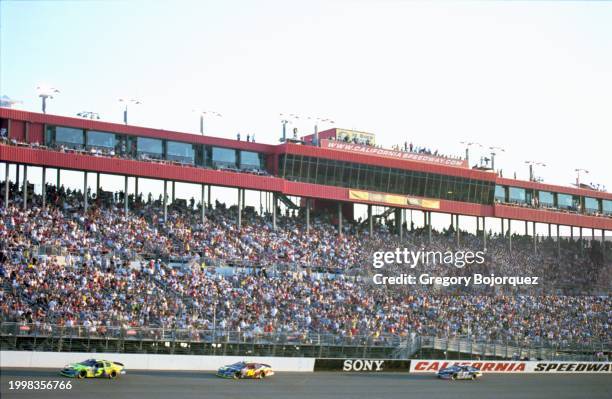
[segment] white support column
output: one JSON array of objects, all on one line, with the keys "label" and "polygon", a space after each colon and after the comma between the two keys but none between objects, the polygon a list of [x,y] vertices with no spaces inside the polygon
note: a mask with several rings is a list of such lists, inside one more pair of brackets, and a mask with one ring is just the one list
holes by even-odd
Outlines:
[{"label": "white support column", "polygon": [[4,209],[8,209],[10,184],[9,173],[10,164],[6,162],[5,171],[5,190],[4,195]]},{"label": "white support column", "polygon": [[172,181],[172,201],[173,205],[175,201],[175,196],[176,192],[175,187],[175,181]]},{"label": "white support column", "polygon": [[310,198],[306,198],[305,201],[306,210],[305,208],[306,221],[306,232],[309,233],[310,231]]},{"label": "white support column", "polygon": [[340,201],[338,204],[338,235],[342,235],[343,230],[342,221],[342,204]]},{"label": "white support column", "polygon": [[238,193],[237,212],[237,223],[238,229],[240,229],[242,220],[241,221],[242,213],[242,191],[239,187],[238,189]]},{"label": "white support column", "polygon": [[431,244],[432,240],[432,230],[431,215],[431,211],[425,213],[426,217],[428,234],[428,243]]},{"label": "white support column", "polygon": [[483,250],[486,251],[487,249],[487,241],[486,222],[486,217],[483,216],[482,224],[483,230]]},{"label": "white support column", "polygon": [[606,230],[602,229],[601,232],[602,250],[603,262],[605,265],[606,259],[606,247],[605,234]]},{"label": "white support column", "polygon": [[399,216],[399,220],[396,220],[400,241],[403,240],[403,212],[401,208],[400,208],[396,214],[396,216]]},{"label": "white support column", "polygon": [[529,221],[525,220],[525,236],[528,236],[528,222]]},{"label": "white support column", "polygon": [[211,194],[211,185],[208,185],[208,194],[207,192],[208,199],[207,203],[212,209]]},{"label": "white support column", "polygon": [[87,171],[84,171],[84,177],[83,196],[83,201],[84,211],[87,211],[88,209],[88,194],[87,196],[88,183],[87,178],[88,180],[88,175]]},{"label": "white support column", "polygon": [[276,216],[277,210],[276,203],[277,201],[276,192],[272,193],[272,214],[273,230],[276,230],[277,226],[277,214]]},{"label": "white support column", "polygon": [[458,214],[456,214],[456,245],[459,246],[460,246],[460,215]]},{"label": "white support column", "polygon": [[508,231],[509,247],[509,251],[512,252],[512,239],[511,222],[513,220],[509,219],[508,220]]},{"label": "white support column", "polygon": [[537,253],[537,241],[536,226],[536,222],[534,221],[533,220],[532,225],[533,241],[533,245],[534,253]]},{"label": "white support column", "polygon": [[548,237],[550,240],[552,236],[551,231],[551,225],[552,224],[548,223]]},{"label": "white support column", "polygon": [[128,211],[128,178],[127,174],[124,178],[124,214],[127,215]]},{"label": "white support column", "polygon": [[560,239],[561,241],[560,232],[560,225],[558,224],[556,225],[557,239],[557,254],[559,258],[560,256]]},{"label": "white support column", "polygon": [[27,172],[28,170],[27,165],[24,165],[23,187],[23,209],[27,209],[28,191],[28,183]]},{"label": "white support column", "polygon": [[373,223],[374,219],[372,209],[372,204],[368,205],[368,210],[369,228],[369,234],[371,238],[373,234]]},{"label": "white support column", "polygon": [[167,184],[167,180],[164,180],[163,185],[163,212],[164,224],[168,223],[167,222],[167,207],[168,203]]},{"label": "white support column", "polygon": [[20,164],[16,164],[16,175],[15,182],[17,194],[20,190],[21,192],[22,186],[22,181],[20,177]]},{"label": "white support column", "polygon": [[135,194],[134,203],[137,203],[139,195],[139,177],[135,177]]},{"label": "white support column", "polygon": [[100,194],[100,172],[96,173],[96,199],[98,199]]},{"label": "white support column", "polygon": [[206,215],[205,193],[205,186],[203,183],[201,186],[201,222],[204,223]]},{"label": "white support column", "polygon": [[42,187],[41,191],[42,195],[42,209],[45,209],[46,207],[46,168],[47,167],[43,166],[42,171],[42,177],[41,179]]}]

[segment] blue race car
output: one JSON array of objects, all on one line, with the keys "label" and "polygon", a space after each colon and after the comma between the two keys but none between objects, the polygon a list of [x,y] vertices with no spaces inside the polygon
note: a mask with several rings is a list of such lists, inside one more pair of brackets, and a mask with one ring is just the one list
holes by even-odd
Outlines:
[{"label": "blue race car", "polygon": [[245,362],[237,362],[237,363],[219,368],[216,375],[223,378],[242,379],[246,378],[257,379],[262,379],[275,374],[269,365],[259,363]]},{"label": "blue race car", "polygon": [[483,375],[480,370],[474,367],[465,365],[454,365],[449,367],[439,370],[437,374],[438,378],[454,380],[475,380]]}]

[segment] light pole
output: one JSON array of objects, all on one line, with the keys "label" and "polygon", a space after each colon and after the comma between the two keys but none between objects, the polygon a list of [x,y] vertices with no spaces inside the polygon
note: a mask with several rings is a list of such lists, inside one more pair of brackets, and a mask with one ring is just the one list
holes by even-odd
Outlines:
[{"label": "light pole", "polygon": [[295,120],[300,119],[300,116],[292,113],[290,114],[286,114],[280,113],[279,115],[281,120],[282,128],[282,136],[280,140],[281,142],[285,142],[287,138],[286,127],[287,124],[293,124]]},{"label": "light pole", "polygon": [[501,152],[505,152],[505,149],[498,147],[492,146],[494,147],[489,147],[489,149],[491,152],[491,168],[494,172],[495,170],[495,155],[497,155],[496,150]]},{"label": "light pole", "polygon": [[532,181],[536,181],[535,178],[535,176],[533,166],[539,166],[546,167],[546,164],[540,162],[532,161],[524,161],[526,162],[524,163],[529,165],[529,180]]},{"label": "light pole", "polygon": [[89,111],[84,111],[77,113],[77,116],[88,119],[97,120],[101,119],[100,118],[99,114],[95,112]]},{"label": "light pole", "polygon": [[319,145],[319,141],[318,126],[319,123],[325,123],[334,124],[335,122],[329,118],[314,117],[310,118],[310,117],[306,119],[314,119],[315,121],[313,145],[314,143],[317,147]]},{"label": "light pole", "polygon": [[128,124],[128,104],[139,105],[143,103],[140,100],[136,99],[128,99],[120,98],[118,101],[125,104],[123,115],[123,120],[126,125]]},{"label": "light pole", "polygon": [[[309,116],[301,116],[294,114],[284,115],[286,114],[280,114],[281,118],[282,118],[281,123],[283,123],[283,138],[286,139],[285,125],[292,122],[288,119],[294,120],[303,119],[311,121],[314,121],[315,125],[314,126],[314,137],[312,143],[317,146],[319,142],[318,129],[318,123],[327,123],[332,124],[336,123],[330,118],[326,118]],[[294,129],[294,139],[297,139],[296,129]]]},{"label": "light pole", "polygon": [[223,117],[221,116],[223,115],[218,112],[209,110],[195,110],[193,111],[198,113],[200,118],[200,134],[204,136],[204,118],[207,114],[208,115],[216,117]]},{"label": "light pole", "polygon": [[59,89],[53,87],[41,85],[37,86],[38,95],[42,100],[42,112],[46,114],[46,109],[47,99],[53,99],[55,94],[60,93]]},{"label": "light pole", "polygon": [[282,113],[281,115],[282,133],[281,142],[285,142],[286,140],[286,126],[288,123],[292,123],[289,120],[285,119],[282,118]]},{"label": "light pole", "polygon": [[580,173],[583,172],[586,174],[589,174],[590,172],[588,170],[580,168],[578,168],[574,170],[577,174],[576,181],[576,185],[579,189],[580,185]]},{"label": "light pole", "polygon": [[472,146],[477,146],[482,148],[483,146],[483,145],[477,142],[473,142],[461,141],[460,144],[462,144],[466,146],[465,155],[466,161],[469,168],[469,148]]},{"label": "light pole", "polygon": [[286,136],[286,125],[292,123],[291,119],[299,119],[299,116],[298,116],[294,114],[286,114],[280,113],[279,115],[281,120],[282,128],[282,136],[280,140],[281,142],[285,142],[287,137]]}]

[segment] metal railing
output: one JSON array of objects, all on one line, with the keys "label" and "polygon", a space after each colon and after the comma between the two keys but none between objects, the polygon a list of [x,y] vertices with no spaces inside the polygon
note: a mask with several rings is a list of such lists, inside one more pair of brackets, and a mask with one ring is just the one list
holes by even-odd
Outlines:
[{"label": "metal railing", "polygon": [[504,341],[485,340],[466,337],[443,338],[413,335],[409,337],[390,334],[375,336],[343,336],[331,334],[308,332],[299,333],[291,332],[256,333],[240,331],[125,327],[60,326],[45,323],[35,324],[3,322],[0,326],[0,341],[2,350],[29,350],[144,353],[284,356],[386,358],[404,359],[413,358],[443,358],[451,360],[496,359],[598,360],[602,360],[602,354],[610,353],[611,343],[597,341],[575,342],[553,341],[530,342],[526,341]]},{"label": "metal railing", "polygon": [[492,340],[469,337],[463,337],[443,338],[427,336],[417,338],[420,342],[418,351],[414,351],[422,357],[430,357],[433,353],[442,358],[463,360],[474,359],[533,359],[586,361],[591,360],[597,360],[605,354],[611,352],[612,342],[606,342],[594,340],[578,341],[554,340]]},{"label": "metal railing", "polygon": [[388,334],[375,337],[371,336],[342,336],[330,334],[308,332],[302,333],[288,332],[259,333],[238,331],[216,330],[181,329],[134,327],[115,327],[63,326],[43,323],[37,324],[31,324],[8,322],[1,322],[0,327],[0,335],[4,337],[10,336],[21,337],[51,337],[68,339],[85,338],[101,338],[135,340],[145,340],[149,339],[182,342],[186,341],[197,342],[276,344],[342,345],[396,347],[400,341],[400,336]]},{"label": "metal railing", "polygon": [[34,324],[3,322],[0,326],[0,342],[2,350],[27,350],[105,352],[182,354],[244,355],[319,357],[359,357],[388,358],[399,344],[399,337],[395,335],[367,336],[346,336],[309,332],[300,333],[288,332],[259,333],[239,331],[155,328],[63,326],[42,323]]}]

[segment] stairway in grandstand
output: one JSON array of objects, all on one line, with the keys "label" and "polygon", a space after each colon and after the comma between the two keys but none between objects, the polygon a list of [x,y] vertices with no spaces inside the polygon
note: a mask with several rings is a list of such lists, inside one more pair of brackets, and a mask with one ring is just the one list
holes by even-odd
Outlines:
[{"label": "stairway in grandstand", "polygon": [[[390,207],[392,208],[387,208],[384,212],[378,215],[373,215],[371,216],[375,219],[373,220],[378,220],[382,218],[385,218],[391,215],[395,210],[395,208]],[[367,225],[369,222],[367,217],[361,224],[363,226]]]},{"label": "stairway in grandstand", "polygon": [[391,355],[391,359],[409,359],[413,358],[416,353],[421,349],[421,341],[420,337],[410,338],[406,337],[402,337],[400,343],[393,351]]},{"label": "stairway in grandstand", "polygon": [[300,208],[299,205],[295,204],[292,200],[283,194],[278,194],[277,197],[287,208],[292,209],[298,209]]}]

